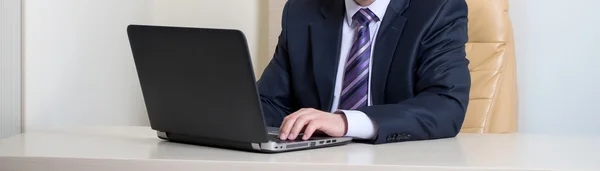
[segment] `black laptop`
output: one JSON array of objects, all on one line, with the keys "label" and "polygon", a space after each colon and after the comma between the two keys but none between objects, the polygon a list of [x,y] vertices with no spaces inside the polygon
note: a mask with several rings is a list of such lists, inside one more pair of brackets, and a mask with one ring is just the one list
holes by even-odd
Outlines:
[{"label": "black laptop", "polygon": [[308,140],[284,141],[277,138],[278,132],[277,128],[266,127],[256,86],[255,79],[248,47],[244,34],[237,30],[154,26],[130,25],[127,30],[136,67],[152,129],[157,130],[159,138],[174,142],[262,152],[280,152],[334,146],[346,144],[352,140],[348,137],[314,137]]}]

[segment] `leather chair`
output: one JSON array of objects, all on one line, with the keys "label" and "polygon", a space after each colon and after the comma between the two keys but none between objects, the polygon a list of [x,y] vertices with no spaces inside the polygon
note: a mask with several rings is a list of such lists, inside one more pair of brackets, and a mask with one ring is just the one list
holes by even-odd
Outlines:
[{"label": "leather chair", "polygon": [[[469,41],[466,46],[467,57],[471,62],[469,66],[472,78],[472,84],[470,100],[466,116],[461,132],[466,133],[511,133],[517,131],[517,97],[516,74],[513,33],[512,26],[508,13],[508,0],[466,0],[469,7]],[[268,6],[269,10],[269,39],[268,52],[273,53],[280,27],[281,13],[286,0],[269,0]],[[268,62],[270,59],[261,59],[261,62]]]},{"label": "leather chair", "polygon": [[508,12],[508,0],[466,0],[469,7],[469,41],[466,46],[467,57],[471,62],[469,66],[472,79],[471,95],[466,117],[461,132],[468,133],[511,133],[517,131],[517,100],[516,67],[514,48],[514,43],[512,25]]}]

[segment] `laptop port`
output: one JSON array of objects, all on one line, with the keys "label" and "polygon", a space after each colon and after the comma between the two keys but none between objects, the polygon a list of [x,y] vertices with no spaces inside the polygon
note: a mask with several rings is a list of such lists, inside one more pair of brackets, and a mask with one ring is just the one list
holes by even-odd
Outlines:
[{"label": "laptop port", "polygon": [[337,142],[337,140],[332,140],[333,143]]},{"label": "laptop port", "polygon": [[327,140],[326,143],[331,143],[331,140]]},{"label": "laptop port", "polygon": [[319,141],[319,144],[323,144],[325,142],[323,141]]}]

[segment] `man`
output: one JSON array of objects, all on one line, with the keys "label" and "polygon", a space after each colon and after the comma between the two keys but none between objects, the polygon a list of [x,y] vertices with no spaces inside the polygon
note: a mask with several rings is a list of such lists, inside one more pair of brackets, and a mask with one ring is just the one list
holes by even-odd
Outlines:
[{"label": "man", "polygon": [[289,0],[284,8],[281,33],[274,57],[267,67],[258,83],[261,101],[268,126],[280,127],[280,138],[284,140],[297,138],[308,139],[317,131],[334,137],[349,136],[364,142],[377,144],[393,142],[454,137],[460,131],[468,105],[470,86],[470,75],[465,50],[467,39],[467,6],[465,0]]}]

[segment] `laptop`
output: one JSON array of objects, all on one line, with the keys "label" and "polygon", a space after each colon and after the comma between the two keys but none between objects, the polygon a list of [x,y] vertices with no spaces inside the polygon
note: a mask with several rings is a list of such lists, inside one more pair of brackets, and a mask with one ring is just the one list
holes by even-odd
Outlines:
[{"label": "laptop", "polygon": [[128,36],[150,123],[152,129],[157,131],[159,138],[173,142],[241,150],[270,153],[283,152],[343,145],[348,143],[353,139],[349,137],[314,137],[305,141],[300,139],[283,141],[278,138],[278,128],[266,127],[258,93],[251,60],[245,36],[240,30],[137,25],[130,25],[127,29]]}]

